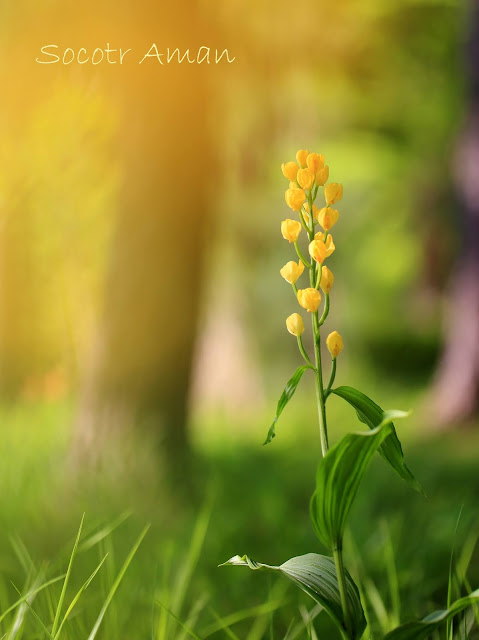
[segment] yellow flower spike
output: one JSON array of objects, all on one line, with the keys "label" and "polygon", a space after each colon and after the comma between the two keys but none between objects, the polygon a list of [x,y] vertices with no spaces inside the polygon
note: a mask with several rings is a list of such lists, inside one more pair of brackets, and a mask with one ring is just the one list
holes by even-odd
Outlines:
[{"label": "yellow flower spike", "polygon": [[307,168],[299,169],[297,173],[297,181],[302,189],[310,190],[313,185],[315,180],[315,174]]},{"label": "yellow flower spike", "polygon": [[342,184],[335,183],[331,183],[326,185],[324,191],[326,203],[328,205],[334,204],[340,200],[343,195],[343,188]]},{"label": "yellow flower spike", "polygon": [[309,252],[312,258],[317,262],[321,264],[327,256],[327,247],[325,243],[321,240],[315,239],[309,245]]},{"label": "yellow flower spike", "polygon": [[306,199],[306,194],[302,189],[296,188],[289,188],[285,193],[285,199],[288,206],[294,211],[299,211],[304,203]]},{"label": "yellow flower spike", "polygon": [[300,314],[294,313],[286,319],[286,323],[287,329],[293,336],[300,337],[303,333],[305,329],[303,320]]},{"label": "yellow flower spike", "polygon": [[324,155],[315,153],[310,153],[306,160],[307,167],[311,170],[313,174],[315,174],[324,167]]},{"label": "yellow flower spike", "polygon": [[283,175],[289,180],[292,181],[296,181],[296,178],[299,167],[298,166],[295,162],[289,162],[281,164],[281,167]]},{"label": "yellow flower spike", "polygon": [[303,272],[304,270],[304,264],[300,261],[297,263],[293,261],[289,261],[280,271],[281,276],[290,284],[295,284]]},{"label": "yellow flower spike", "polygon": [[321,242],[325,246],[326,252],[326,257],[328,257],[335,251],[335,247],[332,234],[328,234],[326,241],[324,240],[325,234],[321,232],[317,232],[315,235],[315,241]]},{"label": "yellow flower spike", "polygon": [[321,226],[325,231],[329,231],[336,223],[339,217],[339,211],[335,209],[328,207],[323,207],[319,212],[317,217],[318,221]]},{"label": "yellow flower spike", "polygon": [[344,346],[342,337],[337,331],[333,331],[333,332],[329,334],[326,340],[326,344],[329,351],[333,359],[337,357],[342,351]]},{"label": "yellow flower spike", "polygon": [[[303,215],[306,221],[309,222],[310,218],[310,210],[309,203],[305,203],[304,207],[306,211],[304,212],[303,210]],[[317,206],[313,204],[313,219],[318,220],[319,210]]]},{"label": "yellow flower spike", "polygon": [[309,150],[298,150],[297,154],[296,155],[296,159],[299,165],[304,168],[307,166],[307,158],[309,154]]},{"label": "yellow flower spike", "polygon": [[320,284],[321,288],[325,294],[329,293],[333,285],[334,281],[334,276],[327,266],[322,266],[322,272]]},{"label": "yellow flower spike", "polygon": [[281,231],[283,238],[287,240],[291,243],[296,242],[298,238],[301,231],[301,223],[298,221],[290,219],[285,219],[281,224]]},{"label": "yellow flower spike", "polygon": [[329,177],[329,166],[325,165],[325,166],[318,170],[315,177],[315,184],[318,186],[324,186],[327,181]]},{"label": "yellow flower spike", "polygon": [[311,288],[306,289],[298,290],[297,294],[297,298],[300,305],[309,312],[315,312],[318,310],[321,300],[321,293],[317,289]]}]

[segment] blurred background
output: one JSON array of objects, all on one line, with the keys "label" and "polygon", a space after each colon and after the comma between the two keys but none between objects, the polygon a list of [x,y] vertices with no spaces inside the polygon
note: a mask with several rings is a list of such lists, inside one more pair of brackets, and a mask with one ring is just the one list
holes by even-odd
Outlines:
[{"label": "blurred background", "polygon": [[[291,617],[309,602],[299,594],[246,571],[215,568],[237,552],[274,565],[319,547],[308,520],[308,505],[320,450],[311,380],[306,380],[279,422],[275,442],[261,448],[283,386],[299,363],[295,340],[286,333],[284,320],[297,306],[278,270],[293,256],[279,229],[288,212],[280,167],[302,147],[325,154],[331,180],[345,184],[330,266],[336,277],[327,329],[340,331],[345,342],[336,382],[358,387],[385,408],[415,409],[412,418],[397,427],[409,464],[426,489],[427,499],[411,494],[379,460],[372,466],[351,521],[351,539],[362,552],[351,554],[350,565],[365,578],[375,629],[388,628],[374,590],[389,604],[385,549],[392,549],[404,606],[394,614],[404,620],[445,604],[449,558],[459,511],[463,507],[456,543],[470,549],[477,526],[479,427],[479,2],[455,0],[306,0],[292,7],[290,2],[197,0],[174,2],[47,1],[40,7],[26,0],[0,0],[0,569],[5,581],[0,589],[0,612],[25,577],[16,550],[21,539],[35,566],[54,566],[74,535],[83,512],[92,531],[131,511],[131,517],[112,533],[111,573],[145,521],[153,525],[103,625],[104,638],[180,637],[175,621],[159,622],[151,604],[160,591],[167,598],[169,584],[184,586],[183,598],[171,601],[174,614],[190,621],[194,606],[200,637],[226,637],[212,628],[216,618],[273,600],[278,608],[240,617],[232,628],[242,638],[284,636]],[[136,57],[128,64],[41,65],[34,62],[44,44],[65,48],[132,48]],[[236,57],[232,64],[136,64],[154,41],[160,51],[208,46]],[[358,426],[353,412],[332,398],[329,423],[333,441]],[[71,624],[72,638],[94,616],[103,586],[97,589]],[[479,587],[479,564],[471,557],[471,581]]]}]

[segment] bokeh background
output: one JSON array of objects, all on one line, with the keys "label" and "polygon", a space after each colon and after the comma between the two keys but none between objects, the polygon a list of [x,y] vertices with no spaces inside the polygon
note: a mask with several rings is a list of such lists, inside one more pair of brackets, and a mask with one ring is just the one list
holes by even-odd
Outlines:
[{"label": "bokeh background", "polygon": [[[320,451],[311,381],[306,380],[281,419],[273,445],[261,447],[283,385],[299,363],[295,341],[286,333],[284,319],[297,308],[278,270],[293,254],[279,233],[280,221],[288,215],[280,166],[303,147],[325,154],[332,180],[345,184],[330,265],[336,277],[328,328],[339,330],[346,340],[336,381],[358,387],[386,408],[415,409],[411,419],[397,427],[410,465],[425,487],[428,499],[411,494],[379,460],[370,471],[351,521],[350,563],[364,580],[376,629],[445,604],[450,551],[461,506],[455,545],[469,551],[477,528],[479,356],[479,3],[456,0],[303,0],[301,4],[210,0],[122,2],[0,0],[0,572],[0,611],[12,597],[11,580],[21,586],[26,576],[18,551],[20,541],[35,567],[59,565],[84,511],[91,531],[133,513],[110,537],[109,577],[145,522],[153,524],[104,621],[103,638],[180,637],[180,627],[152,603],[161,598],[203,638],[226,616],[263,605],[231,626],[240,638],[284,637],[289,621],[308,600],[250,572],[215,567],[237,552],[273,564],[319,548],[308,520],[308,504]],[[155,41],[160,49],[227,48],[236,61],[217,65],[160,64],[36,65],[41,46],[102,48],[109,46],[134,49],[136,61]],[[354,414],[333,398],[330,422],[334,440],[357,426]],[[94,619],[108,576],[71,623],[72,638]],[[391,562],[396,564],[403,604],[399,611],[388,595]],[[479,566],[473,554],[469,578],[479,584]],[[377,593],[393,613],[384,617]],[[78,580],[90,564],[85,556]]]}]

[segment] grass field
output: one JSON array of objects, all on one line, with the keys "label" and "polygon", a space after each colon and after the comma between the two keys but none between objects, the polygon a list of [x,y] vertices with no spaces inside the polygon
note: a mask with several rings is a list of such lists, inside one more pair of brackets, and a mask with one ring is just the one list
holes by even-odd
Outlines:
[{"label": "grass field", "polygon": [[[277,565],[294,555],[321,550],[308,519],[308,508],[318,456],[316,446],[309,446],[315,429],[299,393],[298,409],[290,409],[278,426],[278,436],[269,447],[260,447],[268,425],[265,416],[249,423],[246,435],[239,424],[221,431],[221,418],[211,416],[208,424],[195,424],[195,451],[176,479],[166,478],[145,443],[136,443],[127,455],[111,452],[100,469],[74,470],[69,456],[71,411],[70,405],[26,405],[2,410],[3,433],[0,472],[3,505],[0,511],[0,637],[91,639],[237,638],[251,640],[266,638],[335,638],[337,632],[329,626],[326,616],[318,615],[311,629],[307,619],[315,604],[285,581],[242,569],[216,566],[233,555],[246,553],[257,560]],[[345,561],[362,583],[373,639],[399,622],[445,606],[451,549],[455,541],[454,565],[460,573],[467,564],[471,587],[479,586],[479,562],[474,546],[478,530],[479,475],[477,469],[479,430],[457,431],[446,434],[421,431],[414,415],[404,428],[403,443],[408,462],[428,493],[427,500],[404,486],[378,456],[372,465],[352,514]],[[332,407],[332,420],[358,428],[352,414],[336,404]],[[102,564],[71,610],[63,626],[59,626],[74,597]],[[83,527],[70,570],[69,564],[83,513]],[[31,596],[8,612],[21,595]],[[56,581],[34,595],[35,590],[56,577]],[[404,402],[414,401],[416,397],[404,395]]]}]

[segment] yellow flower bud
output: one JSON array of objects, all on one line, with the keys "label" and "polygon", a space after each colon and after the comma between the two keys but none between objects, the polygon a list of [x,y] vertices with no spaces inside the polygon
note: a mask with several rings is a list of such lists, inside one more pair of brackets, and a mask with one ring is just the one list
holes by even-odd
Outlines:
[{"label": "yellow flower bud", "polygon": [[[306,221],[309,222],[310,218],[310,210],[309,203],[305,203],[304,207],[306,211],[303,211],[303,215]],[[313,218],[316,220],[318,218],[319,210],[317,206],[313,204]]]},{"label": "yellow flower bud", "polygon": [[319,170],[323,168],[324,164],[324,157],[322,154],[312,153],[308,155],[306,162],[307,166],[311,171],[315,175]]},{"label": "yellow flower bud", "polygon": [[291,284],[295,283],[304,271],[304,264],[300,261],[297,263],[293,261],[289,261],[280,271],[281,276],[288,282]]},{"label": "yellow flower bud", "polygon": [[289,189],[298,189],[298,185],[297,185],[296,181],[290,181],[289,184]]},{"label": "yellow flower bud", "polygon": [[281,224],[281,231],[283,238],[288,240],[291,243],[296,241],[301,231],[301,223],[298,221],[289,219],[285,219]]},{"label": "yellow flower bud", "polygon": [[306,289],[298,290],[297,294],[297,298],[300,305],[309,312],[315,312],[318,310],[321,300],[321,293],[317,289],[311,288]]},{"label": "yellow flower bud", "polygon": [[336,358],[340,354],[343,349],[343,340],[340,334],[336,330],[328,335],[326,341],[327,347],[333,358]]},{"label": "yellow flower bud", "polygon": [[309,150],[299,150],[296,155],[296,159],[300,167],[306,167],[307,158],[309,154]]},{"label": "yellow flower bud", "polygon": [[315,239],[309,245],[309,252],[311,256],[316,262],[321,263],[324,261],[327,256],[327,248],[324,241]]},{"label": "yellow flower bud", "polygon": [[294,162],[288,162],[282,164],[281,167],[283,175],[289,180],[291,181],[295,181],[296,179],[297,174],[298,170],[298,165]]},{"label": "yellow flower bud", "polygon": [[342,184],[335,183],[331,183],[326,185],[324,190],[326,203],[328,206],[337,202],[342,199],[343,193],[343,188]]},{"label": "yellow flower bud", "polygon": [[325,166],[318,170],[315,177],[315,182],[317,186],[323,186],[327,181],[329,177],[329,166],[325,165]]},{"label": "yellow flower bud", "polygon": [[329,293],[333,285],[334,281],[334,276],[327,266],[322,266],[322,272],[321,277],[320,286],[324,293]]},{"label": "yellow flower bud", "polygon": [[289,188],[285,193],[285,199],[288,206],[294,211],[299,211],[306,199],[306,195],[302,189],[296,188]]},{"label": "yellow flower bud", "polygon": [[323,228],[324,230],[329,231],[336,223],[339,217],[339,211],[335,209],[328,207],[323,207],[319,212],[317,218],[319,223]]},{"label": "yellow flower bud", "polygon": [[297,337],[301,336],[304,331],[304,323],[302,317],[298,313],[294,313],[286,319],[286,325],[289,332],[293,335]]},{"label": "yellow flower bud", "polygon": [[325,245],[326,251],[326,257],[328,257],[335,251],[335,247],[332,235],[330,233],[328,236],[326,240],[326,242],[324,242],[324,238],[325,234],[321,232],[319,232],[315,234],[315,240],[317,241],[321,241]]},{"label": "yellow flower bud", "polygon": [[297,179],[300,186],[304,189],[310,190],[314,183],[315,177],[314,173],[309,170],[310,169],[305,168],[305,169],[298,169]]}]

